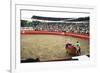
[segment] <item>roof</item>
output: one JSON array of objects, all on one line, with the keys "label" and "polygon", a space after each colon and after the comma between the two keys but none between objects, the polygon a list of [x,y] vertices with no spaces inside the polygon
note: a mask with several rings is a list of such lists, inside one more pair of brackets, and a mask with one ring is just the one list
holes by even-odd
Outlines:
[{"label": "roof", "polygon": [[44,20],[53,21],[89,21],[90,18],[89,17],[85,17],[75,18],[63,18],[51,17],[38,16],[33,15],[35,16],[32,16],[32,19]]},{"label": "roof", "polygon": [[32,20],[33,19],[45,20],[56,21],[60,21],[69,19],[71,18],[60,18],[54,17],[50,17],[38,16],[32,16]]}]

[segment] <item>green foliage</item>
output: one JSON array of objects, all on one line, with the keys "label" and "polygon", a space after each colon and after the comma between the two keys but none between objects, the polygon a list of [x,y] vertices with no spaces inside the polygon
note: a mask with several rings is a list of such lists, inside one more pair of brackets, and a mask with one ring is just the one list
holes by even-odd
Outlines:
[{"label": "green foliage", "polygon": [[21,27],[25,27],[27,23],[27,21],[25,20],[21,20]]},{"label": "green foliage", "polygon": [[42,22],[37,21],[33,21],[21,20],[21,27],[32,27],[34,25],[35,26],[41,23]]},{"label": "green foliage", "polygon": [[40,22],[38,21],[32,21],[32,25],[37,26],[35,25],[40,24]]}]

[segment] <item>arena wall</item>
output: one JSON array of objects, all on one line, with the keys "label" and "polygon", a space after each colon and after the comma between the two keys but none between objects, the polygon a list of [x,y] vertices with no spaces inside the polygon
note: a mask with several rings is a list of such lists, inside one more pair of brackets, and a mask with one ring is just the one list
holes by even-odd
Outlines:
[{"label": "arena wall", "polygon": [[90,39],[89,35],[79,34],[66,32],[52,32],[44,31],[40,31],[28,30],[21,30],[21,34],[24,35],[31,34],[29,35],[35,34],[36,35],[40,34],[51,35],[55,35],[68,36],[79,38],[83,39],[88,40]]}]

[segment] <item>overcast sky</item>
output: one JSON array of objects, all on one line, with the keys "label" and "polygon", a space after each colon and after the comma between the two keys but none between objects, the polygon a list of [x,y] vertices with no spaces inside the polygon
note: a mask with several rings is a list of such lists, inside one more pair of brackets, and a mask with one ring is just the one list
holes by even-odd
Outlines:
[{"label": "overcast sky", "polygon": [[89,16],[89,14],[83,13],[75,13],[63,12],[65,13],[61,12],[50,12],[36,11],[27,11],[23,10],[22,12],[21,10],[21,19],[24,20],[31,20],[31,18],[33,15],[40,16],[49,17],[53,17],[66,18],[73,18],[84,17]]}]

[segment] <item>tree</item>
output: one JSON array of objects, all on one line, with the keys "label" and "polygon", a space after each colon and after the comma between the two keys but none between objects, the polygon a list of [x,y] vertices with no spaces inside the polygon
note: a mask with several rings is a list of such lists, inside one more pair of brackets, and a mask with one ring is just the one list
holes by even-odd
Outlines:
[{"label": "tree", "polygon": [[37,21],[33,21],[32,24],[33,25],[35,26],[41,23],[42,22]]},{"label": "tree", "polygon": [[21,20],[21,27],[26,27],[27,23],[27,20]]}]

